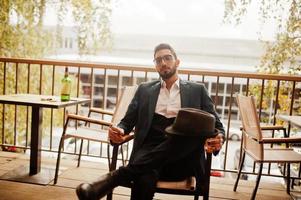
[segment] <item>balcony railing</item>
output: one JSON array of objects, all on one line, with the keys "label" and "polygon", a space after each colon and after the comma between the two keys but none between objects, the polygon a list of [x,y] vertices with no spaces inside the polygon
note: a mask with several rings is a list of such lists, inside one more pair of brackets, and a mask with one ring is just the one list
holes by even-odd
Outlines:
[{"label": "balcony railing", "polygon": [[[85,114],[90,106],[113,110],[122,86],[132,85],[159,78],[154,68],[146,67],[112,65],[99,63],[82,62],[74,61],[41,60],[6,58],[0,58],[0,94],[6,94],[27,93],[49,95],[59,95],[60,91],[60,81],[63,76],[65,66],[69,68],[70,75],[73,81],[73,88],[71,96],[78,97],[87,97],[92,100],[90,105],[83,105],[68,109],[55,110],[49,109],[44,109],[43,134],[43,151],[57,152],[58,143],[64,121],[64,116],[66,112],[71,112]],[[232,140],[240,140],[240,119],[237,107],[235,101],[235,93],[253,94],[257,97],[258,111],[261,121],[265,123],[277,124],[282,122],[276,120],[275,115],[281,112],[290,115],[301,112],[300,99],[301,77],[289,75],[271,75],[252,73],[244,73],[228,71],[210,71],[199,69],[183,69],[179,68],[180,79],[189,80],[204,83],[215,104],[218,113],[226,128],[226,141],[223,148],[224,153],[220,159],[222,164],[220,170],[228,172],[235,171],[233,165],[233,148],[240,148],[240,142]],[[12,146],[28,150],[30,138],[30,108],[23,106],[0,105],[0,145],[5,149]],[[95,145],[90,141],[86,147],[86,156],[105,157],[105,145],[96,146],[97,150],[94,149]],[[77,154],[78,150],[78,142],[70,142],[72,152],[65,147],[65,153]]]}]

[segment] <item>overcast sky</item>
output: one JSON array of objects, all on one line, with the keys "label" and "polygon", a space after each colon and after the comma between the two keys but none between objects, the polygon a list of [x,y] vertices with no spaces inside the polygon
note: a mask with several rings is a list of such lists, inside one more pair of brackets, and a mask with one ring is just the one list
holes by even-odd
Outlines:
[{"label": "overcast sky", "polygon": [[134,33],[151,34],[174,35],[181,35],[207,37],[222,38],[233,38],[254,39],[258,39],[258,32],[262,29],[262,37],[265,39],[272,39],[275,31],[275,26],[272,22],[262,27],[258,19],[258,14],[256,10],[256,2],[249,8],[249,12],[241,25],[237,26],[222,23],[224,12],[224,0],[187,0],[183,1],[175,0],[116,0],[117,4],[113,8],[112,24],[113,32],[118,33]]},{"label": "overcast sky", "polygon": [[[248,14],[244,17],[243,24],[236,26],[229,24],[223,24],[224,6],[224,0],[187,0],[183,1],[177,0],[114,0],[112,16],[112,29],[113,33],[126,33],[160,35],[171,35],[194,36],[202,37],[223,38],[256,39],[258,39],[259,35],[258,33],[261,32],[261,38],[271,40],[275,36],[276,24],[271,22],[263,26],[261,24],[258,18],[257,1],[252,1],[252,5],[248,10]],[[56,22],[56,16],[53,10],[49,9],[46,16],[45,22],[49,25],[54,25]],[[70,25],[74,24],[70,17],[65,17],[65,25]]]}]

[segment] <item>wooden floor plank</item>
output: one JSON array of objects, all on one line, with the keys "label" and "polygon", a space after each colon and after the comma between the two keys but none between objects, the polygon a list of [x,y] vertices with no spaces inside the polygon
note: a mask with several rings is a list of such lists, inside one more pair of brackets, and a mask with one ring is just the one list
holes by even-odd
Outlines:
[{"label": "wooden floor plank", "polygon": [[27,184],[15,182],[8,181],[4,181],[0,180],[0,187],[1,199],[6,200],[40,200],[44,199],[51,200],[59,200],[76,199],[76,195],[74,191],[74,189],[59,187],[47,186],[42,186],[34,184]]},{"label": "wooden floor plank", "polygon": [[[0,200],[36,200],[45,199],[50,200],[54,199],[62,200],[77,199],[76,197],[75,190],[76,186],[83,182],[89,182],[93,181],[103,174],[107,172],[108,168],[106,163],[82,161],[79,168],[76,167],[77,163],[73,155],[72,159],[62,159],[60,168],[61,170],[57,184],[53,186],[53,181],[44,186],[40,185],[22,183],[3,180],[0,180]],[[212,177],[210,187],[210,200],[224,200],[228,199],[239,200],[245,200],[249,199],[253,190],[255,183],[254,181],[250,181],[240,180],[237,192],[233,192],[234,179]],[[276,200],[278,199],[285,200],[292,199],[286,193],[285,187],[279,183],[272,183],[262,182],[261,181],[256,199],[265,200]],[[14,168],[29,163],[29,157],[25,154],[19,154],[4,152],[0,152],[0,175],[5,173]],[[114,200],[130,200],[130,188],[118,187],[114,191]],[[154,199],[161,200],[191,200],[192,196],[184,196],[161,194],[155,194]],[[46,165],[54,168],[56,160],[55,158],[42,158],[42,166]]]}]

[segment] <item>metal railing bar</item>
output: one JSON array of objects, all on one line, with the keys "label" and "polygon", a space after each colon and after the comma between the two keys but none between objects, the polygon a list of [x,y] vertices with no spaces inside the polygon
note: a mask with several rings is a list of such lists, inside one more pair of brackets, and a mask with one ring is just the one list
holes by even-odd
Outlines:
[{"label": "metal railing bar", "polygon": [[[235,78],[233,77],[232,76],[231,86],[231,90],[229,104],[228,116],[228,120],[226,134],[226,138],[229,138],[230,123],[231,119],[232,111],[232,103],[234,87]],[[228,147],[229,143],[227,139],[226,141],[225,152],[224,165],[224,169],[226,169],[227,163]]]},{"label": "metal railing bar", "polygon": [[[17,108],[18,108],[15,104],[14,109],[14,137],[13,142],[15,146],[17,142]],[[19,65],[20,64],[16,63],[15,68],[15,94],[19,93],[18,92],[18,69]]]},{"label": "metal railing bar", "polygon": [[[26,106],[26,129],[25,144],[26,148],[28,145],[28,141],[29,137],[28,139],[29,129],[29,108],[30,107]],[[30,77],[31,67],[30,63],[28,63],[27,68],[27,93],[30,93]]]},{"label": "metal railing bar", "polygon": [[[90,99],[93,99],[94,97],[94,68],[91,68],[90,75],[90,83],[91,87],[90,94]],[[92,107],[94,106],[93,104]]]},{"label": "metal railing bar", "polygon": [[276,91],[275,102],[274,112],[273,121],[273,125],[277,124],[276,123],[276,115],[278,110],[279,96],[280,85],[280,81],[278,79],[277,81]]},{"label": "metal railing bar", "polygon": [[219,87],[219,81],[220,77],[218,76],[217,75],[216,85],[215,100],[214,99],[215,103],[215,109],[216,109],[218,102]]},{"label": "metal railing bar", "polygon": [[103,109],[106,109],[107,105],[106,100],[107,102],[107,98],[108,90],[107,92],[108,88],[108,78],[107,69],[105,69],[104,72],[104,83],[103,98]]},{"label": "metal railing bar", "polygon": [[[53,108],[51,108],[50,111],[50,118],[51,116],[50,121],[50,143],[49,147],[51,151],[53,147],[53,140],[52,142],[53,134],[53,119],[54,115]],[[51,85],[52,83],[51,90],[51,95],[54,95],[54,91],[55,77],[55,67],[56,69],[55,65],[52,65],[52,81]]]},{"label": "metal railing bar", "polygon": [[147,81],[148,76],[148,72],[146,70],[145,72],[144,81]]},{"label": "metal railing bar", "polygon": [[40,77],[39,84],[39,94],[42,94],[42,89],[43,75],[43,70],[42,66],[43,66],[41,63],[39,68],[40,70],[40,75],[39,79]]},{"label": "metal railing bar", "polygon": [[[5,141],[5,126],[4,122],[5,116],[5,104],[2,104],[2,142],[4,145]],[[6,84],[6,68],[7,62],[4,62],[3,67],[3,72],[4,70],[3,75],[3,95],[7,94],[6,93],[6,88],[5,90]]]},{"label": "metal railing bar", "polygon": [[259,117],[259,121],[261,121],[261,117],[262,107],[263,96],[264,96],[265,79],[262,79],[261,90],[260,94],[259,109],[259,115],[258,113]]},{"label": "metal railing bar", "polygon": [[121,84],[122,78],[120,72],[120,70],[117,70],[117,83],[116,96],[115,95],[116,99],[116,102],[118,102],[119,98],[119,94],[121,85],[122,83]]}]

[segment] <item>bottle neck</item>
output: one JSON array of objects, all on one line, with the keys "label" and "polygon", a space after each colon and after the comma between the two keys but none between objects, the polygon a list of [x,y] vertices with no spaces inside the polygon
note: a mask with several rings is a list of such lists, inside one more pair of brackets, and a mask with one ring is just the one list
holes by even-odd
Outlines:
[{"label": "bottle neck", "polygon": [[66,66],[65,71],[64,77],[68,77],[68,68]]}]

